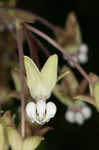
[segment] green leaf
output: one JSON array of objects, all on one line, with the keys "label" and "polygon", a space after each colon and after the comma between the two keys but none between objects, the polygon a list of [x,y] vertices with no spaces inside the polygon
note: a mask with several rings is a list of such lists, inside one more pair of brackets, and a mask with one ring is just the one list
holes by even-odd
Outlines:
[{"label": "green leaf", "polygon": [[83,94],[79,94],[75,96],[74,95],[73,99],[78,100],[79,102],[79,100],[87,102],[90,104],[91,104],[96,107],[95,101],[94,97],[92,97],[88,95]]},{"label": "green leaf", "polygon": [[53,94],[57,97],[59,101],[67,106],[71,106],[75,104],[74,103],[72,99],[70,98],[72,97],[67,96],[65,92],[64,94],[64,92],[61,87],[62,86],[56,85],[54,89],[53,90]]},{"label": "green leaf", "polygon": [[5,142],[3,141],[5,141],[3,129],[2,125],[0,123],[0,150],[4,150],[4,146]]},{"label": "green leaf", "polygon": [[35,150],[42,140],[44,140],[44,138],[40,136],[32,136],[34,137],[29,137],[24,140],[23,145],[23,146],[22,150],[28,150],[26,149],[31,150]]},{"label": "green leaf", "polygon": [[5,129],[1,123],[0,125],[0,150],[8,150],[9,147],[7,139],[5,132]]},{"label": "green leaf", "polygon": [[21,136],[16,129],[15,129],[11,127],[7,127],[7,129],[8,141],[12,149],[13,150],[22,150],[22,146],[23,142]]},{"label": "green leaf", "polygon": [[93,90],[94,95],[96,103],[96,106],[99,112],[99,83],[98,81],[95,85],[94,89]]}]

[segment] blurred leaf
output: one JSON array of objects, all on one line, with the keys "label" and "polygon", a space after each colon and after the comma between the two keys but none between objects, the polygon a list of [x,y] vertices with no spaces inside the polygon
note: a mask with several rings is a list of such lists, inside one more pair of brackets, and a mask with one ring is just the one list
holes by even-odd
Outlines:
[{"label": "blurred leaf", "polygon": [[3,129],[2,124],[0,124],[0,150],[4,150],[5,140]]},{"label": "blurred leaf", "polygon": [[23,147],[22,150],[27,150],[28,147],[28,150],[35,150],[42,140],[44,140],[44,138],[40,136],[32,136],[34,137],[29,137],[25,139],[23,143]]},{"label": "blurred leaf", "polygon": [[20,77],[20,73],[17,69],[13,69],[11,72],[11,73],[15,87],[17,92],[20,92],[21,90],[21,85],[20,81],[21,81]]},{"label": "blurred leaf", "polygon": [[60,36],[56,31],[56,41],[67,51],[71,54],[74,54],[78,52],[80,48],[80,46],[82,42],[82,37],[79,24],[78,23],[76,16],[74,12],[70,12],[67,17],[66,21],[65,26],[62,30],[62,28],[57,29],[62,33],[62,36]]},{"label": "blurred leaf", "polygon": [[[16,129],[15,129],[11,127],[7,127],[8,141],[12,149],[13,150],[22,150],[22,146],[23,142],[21,136]],[[27,148],[28,148],[28,147],[27,146]]]},{"label": "blurred leaf", "polygon": [[95,85],[94,90],[93,88],[93,93],[95,98],[97,110],[99,111],[99,83],[98,81]]},{"label": "blurred leaf", "polygon": [[[69,89],[68,92],[67,96],[68,95],[70,94],[71,96],[75,95],[76,91],[77,93],[77,87],[78,89],[79,84],[73,72],[72,72],[70,68],[65,65],[61,70],[61,74],[62,73],[66,71],[70,72],[65,76],[64,77],[62,81],[61,86],[65,86],[62,88],[65,88],[66,90],[66,88]],[[71,83],[72,83],[72,84],[71,85]],[[69,88],[67,88],[67,87],[68,87]]]},{"label": "blurred leaf", "polygon": [[83,101],[88,102],[88,103],[93,105],[96,106],[95,102],[94,97],[92,97],[88,95],[82,94],[78,94],[80,95],[77,95],[73,97],[74,99],[79,101],[79,100]]},{"label": "blurred leaf", "polygon": [[9,111],[8,111],[5,113],[4,114],[0,119],[0,123],[5,127],[10,126],[14,127],[15,126],[13,120]]},{"label": "blurred leaf", "polygon": [[96,83],[99,82],[99,78],[96,74],[92,73],[90,73],[89,76],[90,80],[92,84],[89,84],[90,94],[92,97],[94,95],[93,91],[93,87],[94,88]]},{"label": "blurred leaf", "polygon": [[33,23],[35,20],[37,18],[30,13],[21,9],[13,8],[0,8],[0,15],[3,19],[4,22],[8,24],[10,23],[14,24],[16,20],[16,19],[22,21],[20,22],[24,22]]},{"label": "blurred leaf", "polygon": [[66,92],[64,92],[63,88],[61,86],[57,85],[56,85],[53,91],[53,94],[57,97],[59,101],[67,106],[71,106],[75,104],[74,103],[71,97],[67,96]]}]

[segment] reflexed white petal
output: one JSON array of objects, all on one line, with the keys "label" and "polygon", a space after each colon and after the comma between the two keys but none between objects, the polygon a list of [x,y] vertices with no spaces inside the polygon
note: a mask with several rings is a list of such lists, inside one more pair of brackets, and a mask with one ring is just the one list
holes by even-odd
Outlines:
[{"label": "reflexed white petal", "polygon": [[75,112],[75,122],[79,124],[80,125],[82,125],[84,122],[84,117],[82,113],[81,112],[77,112],[76,114]]},{"label": "reflexed white petal", "polygon": [[80,63],[86,63],[88,61],[88,57],[87,54],[80,53],[78,56],[78,59]]},{"label": "reflexed white petal", "polygon": [[81,44],[80,48],[80,52],[85,53],[89,52],[88,51],[88,46],[85,44]]},{"label": "reflexed white petal", "polygon": [[46,118],[48,123],[49,119],[54,117],[56,113],[57,110],[56,105],[52,102],[48,102],[46,106]]},{"label": "reflexed white petal", "polygon": [[44,119],[45,117],[46,105],[46,101],[42,100],[37,101],[37,104],[36,105],[38,118],[40,121]]},{"label": "reflexed white petal", "polygon": [[27,104],[26,107],[26,112],[28,116],[32,121],[33,123],[34,121],[34,119],[36,115],[36,104],[33,102],[31,102]]},{"label": "reflexed white petal", "polygon": [[68,110],[65,114],[65,119],[71,123],[74,123],[75,121],[75,113],[71,111]]},{"label": "reflexed white petal", "polygon": [[85,119],[87,119],[91,117],[92,113],[91,109],[89,107],[85,106],[82,110],[82,114],[84,115]]}]

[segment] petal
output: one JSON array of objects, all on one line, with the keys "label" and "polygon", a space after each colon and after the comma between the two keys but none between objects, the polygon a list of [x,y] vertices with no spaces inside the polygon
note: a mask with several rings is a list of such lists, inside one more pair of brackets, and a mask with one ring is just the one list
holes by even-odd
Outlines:
[{"label": "petal", "polygon": [[75,119],[76,123],[79,123],[77,124],[82,125],[84,122],[84,117],[82,113],[81,112],[77,112],[76,114],[75,112]]},{"label": "petal", "polygon": [[46,121],[48,122],[51,117],[52,119],[55,115],[57,110],[56,105],[52,102],[48,102],[46,106]]},{"label": "petal", "polygon": [[86,63],[88,61],[88,57],[87,54],[81,53],[78,55],[78,59],[80,63]]},{"label": "petal", "polygon": [[84,107],[83,107],[82,111],[81,111],[85,118],[86,119],[90,118],[92,114],[92,113],[91,109],[87,106],[86,106]]},{"label": "petal", "polygon": [[67,110],[69,111],[66,111],[65,116],[65,118],[68,122],[73,123],[75,122],[75,113],[71,111]]},{"label": "petal", "polygon": [[45,119],[45,115],[46,107],[46,101],[42,100],[38,100],[40,101],[37,101],[36,108],[37,110],[38,120],[41,121]]},{"label": "petal", "polygon": [[32,121],[33,122],[34,122],[36,115],[36,104],[33,102],[31,102],[27,104],[26,107],[26,112],[28,116]]},{"label": "petal", "polygon": [[85,44],[81,44],[80,48],[80,52],[83,53],[87,53],[88,51],[88,46]]}]

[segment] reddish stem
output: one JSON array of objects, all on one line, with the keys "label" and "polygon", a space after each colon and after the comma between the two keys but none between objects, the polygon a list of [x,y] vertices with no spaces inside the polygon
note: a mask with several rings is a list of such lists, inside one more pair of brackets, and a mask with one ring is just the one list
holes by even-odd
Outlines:
[{"label": "reddish stem", "polygon": [[24,32],[25,35],[29,46],[30,54],[32,58],[38,67],[40,68],[40,65],[38,55],[38,50],[36,46],[35,45],[35,41],[31,34],[27,29],[25,26],[23,26]]},{"label": "reddish stem", "polygon": [[21,134],[24,139],[25,135],[25,113],[24,115],[25,110],[24,95],[24,75],[23,77],[24,71],[24,57],[23,53],[22,38],[22,32],[21,25],[17,25],[19,26],[16,25],[16,36],[17,43],[19,55],[19,60],[21,72],[20,71],[21,85]]},{"label": "reddish stem", "polygon": [[91,85],[91,82],[87,74],[82,68],[82,67],[73,60],[72,56],[59,45],[52,39],[48,36],[39,30],[34,27],[28,26],[30,25],[25,24],[26,28],[31,31],[35,33],[46,40],[50,43],[55,47],[58,49],[59,49],[59,51],[63,53],[63,54],[67,56],[67,57],[79,71],[87,80]]},{"label": "reddish stem", "polygon": [[[38,40],[34,34],[31,34],[31,38],[34,40],[35,43],[46,54],[47,57],[49,57],[50,55],[46,48],[43,46],[43,44],[40,42],[40,40]],[[27,28],[24,26],[24,24],[23,24],[23,27],[25,30],[24,31],[28,32],[30,34],[30,32],[28,32]],[[30,42],[30,41],[27,41]],[[32,53],[32,52],[31,52]],[[33,55],[33,54],[32,55]]]}]

